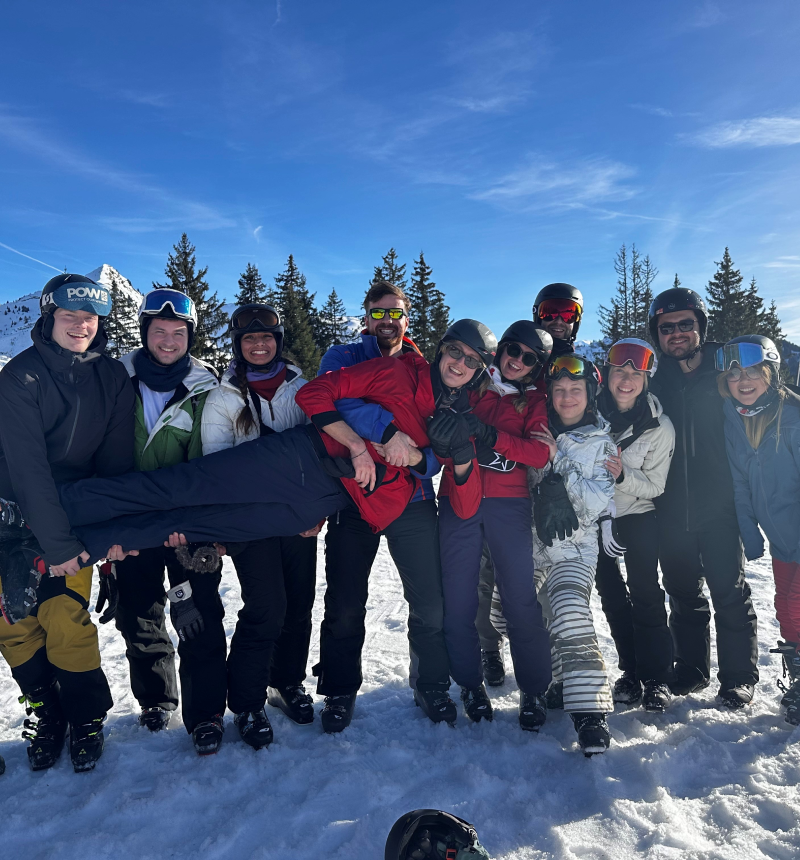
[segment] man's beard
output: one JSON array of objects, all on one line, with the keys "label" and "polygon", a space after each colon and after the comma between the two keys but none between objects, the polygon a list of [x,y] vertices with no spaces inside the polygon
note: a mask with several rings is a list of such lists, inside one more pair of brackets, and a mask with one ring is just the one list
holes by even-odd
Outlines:
[{"label": "man's beard", "polygon": [[392,349],[397,347],[402,341],[402,335],[398,332],[395,336],[389,337],[376,334],[377,343],[380,349]]}]

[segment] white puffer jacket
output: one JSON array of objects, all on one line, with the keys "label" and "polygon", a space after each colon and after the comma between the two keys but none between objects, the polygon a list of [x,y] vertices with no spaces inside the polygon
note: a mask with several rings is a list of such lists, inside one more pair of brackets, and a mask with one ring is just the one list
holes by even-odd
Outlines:
[{"label": "white puffer jacket", "polygon": [[552,547],[543,546],[533,528],[534,561],[538,568],[549,568],[555,563],[568,560],[580,561],[592,567],[596,566],[598,550],[598,518],[606,509],[614,496],[614,480],[605,465],[605,461],[612,455],[616,454],[616,447],[609,433],[609,424],[599,416],[596,423],[572,429],[559,435],[557,442],[557,453],[551,468],[564,477],[565,486],[579,522],[579,529],[563,542],[555,538]]},{"label": "white puffer jacket", "polygon": [[[236,425],[236,420],[244,404],[239,388],[232,382],[233,372],[229,370],[224,375],[219,387],[210,392],[203,409],[202,426],[202,442],[204,456],[260,437],[259,416],[254,412],[252,400],[248,397],[248,404],[253,414],[254,424],[247,434],[242,434]],[[308,423],[309,419],[295,402],[295,394],[306,382],[300,369],[292,365],[286,365],[287,377],[277,390],[271,401],[257,397],[263,423],[277,432]]]},{"label": "white puffer jacket", "polygon": [[[660,403],[654,395],[647,393],[647,400],[652,413],[659,420],[659,425],[648,430],[622,451],[623,480],[617,484],[614,498],[617,517],[648,512],[655,509],[653,500],[664,492],[671,461],[674,452],[675,432],[672,422],[664,413]],[[617,435],[611,435],[617,445],[632,436],[634,428],[630,426]]]}]

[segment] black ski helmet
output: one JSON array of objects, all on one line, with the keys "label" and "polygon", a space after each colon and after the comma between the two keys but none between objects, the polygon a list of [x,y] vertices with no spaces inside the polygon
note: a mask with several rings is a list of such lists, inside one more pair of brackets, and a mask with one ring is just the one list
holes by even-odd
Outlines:
[{"label": "black ski helmet", "polygon": [[[494,362],[499,368],[499,361],[504,347],[513,342],[523,344],[533,351],[539,360],[539,367],[546,365],[549,360],[553,347],[553,338],[546,330],[529,320],[517,320],[503,334],[498,345]],[[529,372],[538,373],[538,369],[535,365]]]},{"label": "black ski helmet", "polygon": [[[541,326],[541,321],[538,314],[539,305],[546,299],[566,299],[574,301],[579,307],[582,315],[584,307],[584,301],[581,291],[569,284],[560,282],[546,285],[540,290],[535,299],[532,310],[533,319],[537,324]],[[580,318],[573,326],[573,330],[569,342],[573,343],[576,338],[580,323]]]},{"label": "black ski helmet", "polygon": [[437,360],[443,344],[449,341],[460,341],[478,353],[486,367],[475,375],[465,387],[471,390],[478,387],[486,372],[486,368],[492,364],[497,351],[497,340],[493,332],[485,325],[479,321],[467,318],[456,321],[449,326],[437,347]]},{"label": "black ski helmet", "polygon": [[658,294],[652,302],[649,311],[649,330],[654,343],[660,350],[660,343],[657,328],[659,315],[678,311],[689,310],[694,312],[698,322],[701,347],[705,342],[708,323],[707,308],[702,296],[691,289],[680,287],[673,287]]},{"label": "black ski helmet", "polygon": [[419,858],[426,860],[453,860],[457,857],[466,860],[470,857],[482,860],[490,860],[489,855],[480,843],[475,828],[464,820],[444,811],[433,809],[418,809],[405,814],[392,826],[386,842],[384,856],[385,860],[409,860]]},{"label": "black ski helmet", "polygon": [[104,286],[83,275],[65,273],[54,277],[45,284],[40,297],[40,312],[43,319],[42,334],[49,340],[53,329],[53,315],[57,309],[88,312],[102,318],[108,316],[112,309],[112,300],[110,291]]},{"label": "black ski helmet", "polygon": [[245,334],[257,332],[266,332],[272,334],[276,342],[276,353],[272,360],[266,365],[247,365],[254,371],[269,371],[282,357],[284,331],[279,312],[273,306],[263,303],[249,303],[236,308],[231,316],[229,329],[228,333],[231,339],[234,358],[238,361],[244,361],[241,349],[241,339]]}]

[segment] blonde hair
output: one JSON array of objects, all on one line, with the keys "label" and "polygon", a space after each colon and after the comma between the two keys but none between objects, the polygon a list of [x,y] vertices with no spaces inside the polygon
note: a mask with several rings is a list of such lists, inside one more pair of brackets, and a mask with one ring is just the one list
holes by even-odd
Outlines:
[{"label": "blonde hair", "polygon": [[[769,408],[753,416],[742,416],[747,437],[752,448],[757,451],[769,427],[777,418],[776,451],[780,440],[780,427],[783,408],[786,397],[786,391],[782,388],[778,388],[779,399],[775,408]],[[758,365],[762,379],[769,387],[773,387],[778,380],[772,366],[765,361]],[[717,382],[719,394],[725,399],[733,399],[728,385],[729,371],[719,374]]]}]

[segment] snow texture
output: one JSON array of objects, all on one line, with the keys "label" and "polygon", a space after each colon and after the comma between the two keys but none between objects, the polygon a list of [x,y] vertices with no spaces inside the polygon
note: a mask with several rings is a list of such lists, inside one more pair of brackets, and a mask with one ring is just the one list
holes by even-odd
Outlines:
[{"label": "snow texture", "polygon": [[[518,692],[512,678],[490,692],[495,709],[494,723],[469,724],[460,712],[456,728],[431,724],[413,704],[407,684],[406,608],[398,575],[383,544],[373,569],[364,654],[364,681],[352,724],[342,735],[322,735],[317,718],[311,727],[298,727],[268,706],[276,742],[258,753],[239,741],[229,713],[224,744],[218,756],[200,759],[176,714],[167,732],[153,735],[138,727],[121,638],[111,623],[100,628],[103,659],[116,702],[106,727],[106,750],[94,773],[74,775],[66,752],[52,771],[30,773],[20,733],[24,716],[6,663],[0,664],[0,752],[8,763],[0,782],[0,825],[4,857],[49,858],[265,858],[373,860],[382,857],[386,834],[399,815],[416,807],[442,807],[474,823],[492,858],[618,859],[623,858],[789,860],[800,856],[800,731],[785,724],[775,683],[781,672],[776,656],[767,653],[779,636],[774,618],[772,574],[768,558],[747,566],[760,624],[760,681],[752,707],[733,714],[715,705],[716,684],[699,694],[677,700],[664,716],[622,707],[609,718],[614,740],[608,754],[587,760],[577,751],[574,729],[563,712],[551,712],[540,734],[522,733],[517,724]],[[230,636],[241,604],[239,584],[227,559],[221,589]],[[320,538],[314,638],[309,666],[315,663],[324,591],[323,542]],[[614,650],[598,604],[593,607],[608,665],[614,666]]]}]

